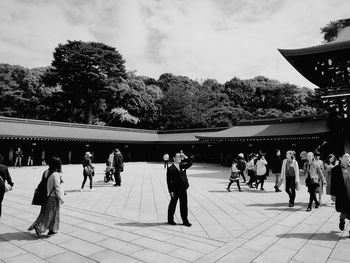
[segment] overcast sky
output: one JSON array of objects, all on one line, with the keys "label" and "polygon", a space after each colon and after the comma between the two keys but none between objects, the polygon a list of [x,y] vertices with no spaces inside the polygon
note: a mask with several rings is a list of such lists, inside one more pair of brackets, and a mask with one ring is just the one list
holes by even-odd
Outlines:
[{"label": "overcast sky", "polygon": [[125,58],[127,70],[136,70],[137,74],[158,78],[161,73],[172,73],[176,75],[184,75],[197,80],[213,78],[222,83],[236,76],[240,78],[252,78],[258,75],[313,88],[314,86],[299,74],[278,52],[276,48],[291,49],[322,44],[320,29],[330,21],[350,17],[350,0],[0,0],[0,62],[19,65],[31,68],[51,65],[52,53],[59,43],[65,43],[69,40],[96,41],[115,47]]}]

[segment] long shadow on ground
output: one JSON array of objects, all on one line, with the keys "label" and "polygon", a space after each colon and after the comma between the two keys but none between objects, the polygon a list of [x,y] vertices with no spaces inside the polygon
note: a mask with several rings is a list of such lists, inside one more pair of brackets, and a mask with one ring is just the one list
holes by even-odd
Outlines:
[{"label": "long shadow on ground", "polygon": [[345,239],[349,238],[345,236],[341,237],[341,232],[339,231],[331,231],[328,233],[295,233],[281,234],[276,236],[279,238],[292,238],[305,239],[309,240],[312,236],[312,240],[329,241],[336,241],[340,239]]}]

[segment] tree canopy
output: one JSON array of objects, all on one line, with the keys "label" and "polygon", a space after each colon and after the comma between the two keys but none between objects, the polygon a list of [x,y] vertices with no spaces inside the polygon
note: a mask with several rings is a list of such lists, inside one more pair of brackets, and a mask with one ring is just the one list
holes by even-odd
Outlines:
[{"label": "tree canopy", "polygon": [[92,124],[93,110],[98,110],[101,106],[101,99],[110,96],[113,92],[116,85],[126,78],[125,62],[121,54],[113,47],[108,46],[102,43],[93,42],[71,41],[66,44],[59,44],[56,48],[53,55],[54,59],[50,68],[44,78],[46,84],[52,86],[59,85],[68,97],[70,103],[85,109],[86,113],[86,119],[87,123]]},{"label": "tree canopy", "polygon": [[350,26],[350,19],[340,19],[338,20],[330,21],[327,25],[321,28],[321,33],[323,34],[324,42],[331,42],[335,40],[336,39],[338,34],[338,30],[348,26]]},{"label": "tree canopy", "polygon": [[59,44],[54,53],[54,59],[50,67],[30,69],[19,66],[0,64],[0,115],[14,117],[50,120],[81,123],[91,123],[99,125],[119,126],[139,128],[158,129],[202,128],[213,127],[228,127],[234,125],[241,119],[258,119],[295,117],[318,114],[325,111],[318,95],[311,89],[277,81],[263,76],[258,76],[251,79],[241,79],[234,77],[223,84],[214,79],[208,79],[201,82],[193,80],[186,76],[177,76],[170,73],[164,73],[157,79],[144,76],[139,76],[134,72],[126,72],[123,59],[120,53],[113,48],[100,43],[75,41],[68,41],[68,44]]}]

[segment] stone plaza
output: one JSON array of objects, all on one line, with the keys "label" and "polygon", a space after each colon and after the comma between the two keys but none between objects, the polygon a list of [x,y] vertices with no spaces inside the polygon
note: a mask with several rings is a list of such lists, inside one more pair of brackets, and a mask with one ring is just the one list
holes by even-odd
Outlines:
[{"label": "stone plaza", "polygon": [[39,207],[30,205],[33,193],[46,167],[40,166],[17,168],[10,168],[10,173],[15,184],[13,191],[6,194],[3,203],[3,214],[0,220],[0,262],[168,262],[240,262],[318,262],[342,263],[350,261],[348,252],[350,247],[349,225],[341,232],[338,227],[339,216],[332,204],[329,196],[323,195],[323,205],[318,209],[306,212],[309,195],[304,184],[305,178],[301,177],[301,189],[297,193],[295,207],[288,207],[288,196],[284,191],[279,193],[274,192],[274,178],[270,176],[264,186],[265,192],[242,185],[243,192],[238,192],[235,183],[231,187],[231,192],[226,191],[229,174],[229,168],[213,164],[195,164],[188,171],[190,186],[188,190],[189,219],[193,227],[183,227],[177,206],[175,221],[179,224],[174,226],[166,224],[169,198],[166,182],[166,170],[161,163],[134,162],[125,164],[125,170],[122,174],[122,187],[114,187],[112,182],[107,183],[103,181],[105,164],[96,164],[96,173],[94,179],[94,191],[88,191],[88,181],[84,191],[80,193],[80,186],[83,178],[81,165],[63,165],[64,186],[66,194],[64,203],[61,207],[61,220],[59,233],[55,236],[38,238],[34,233],[26,230],[36,218],[39,213]]}]

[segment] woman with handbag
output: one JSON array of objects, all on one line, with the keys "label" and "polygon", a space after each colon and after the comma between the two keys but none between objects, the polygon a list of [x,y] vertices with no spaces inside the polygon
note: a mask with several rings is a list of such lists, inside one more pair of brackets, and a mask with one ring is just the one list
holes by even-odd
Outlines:
[{"label": "woman with handbag", "polygon": [[5,192],[12,190],[14,183],[13,183],[7,167],[3,164],[4,160],[4,158],[1,154],[0,157],[0,217],[1,219],[2,207],[2,203],[4,196]]},{"label": "woman with handbag", "polygon": [[40,214],[36,220],[27,230],[35,230],[36,234],[40,237],[42,233],[48,231],[48,237],[57,233],[59,229],[60,213],[60,205],[64,203],[63,198],[64,190],[63,192],[62,167],[61,161],[59,157],[53,157],[49,162],[49,168],[44,172],[43,177],[47,178],[47,199],[41,206]]},{"label": "woman with handbag", "polygon": [[91,159],[92,155],[90,152],[86,152],[85,155],[83,162],[83,174],[84,178],[82,184],[81,189],[80,191],[82,192],[84,188],[87,178],[89,178],[90,184],[90,191],[93,191],[93,182],[94,170],[94,166],[92,165],[92,161]]},{"label": "woman with handbag", "polygon": [[306,176],[306,180],[305,183],[308,189],[309,195],[310,193],[309,203],[306,211],[311,211],[312,209],[312,204],[314,200],[315,202],[315,208],[319,208],[319,202],[316,197],[316,193],[319,191],[320,183],[319,185],[319,180],[323,180],[322,181],[325,186],[327,184],[324,177],[321,169],[318,163],[316,161],[315,163],[314,155],[312,152],[308,152],[307,155],[307,160],[304,164],[304,169],[303,169]]},{"label": "woman with handbag", "polygon": [[232,165],[230,169],[230,174],[229,183],[226,189],[227,191],[231,192],[230,187],[234,181],[235,182],[236,182],[239,192],[243,192],[242,191],[240,187],[239,179],[240,175],[239,173],[240,171],[237,167],[237,161],[238,160],[234,159]]},{"label": "woman with handbag", "polygon": [[296,190],[299,190],[300,186],[299,181],[299,168],[298,163],[295,159],[295,156],[293,151],[290,150],[286,152],[286,159],[283,160],[281,168],[281,182],[285,184],[285,190],[289,196],[289,207],[293,207],[294,205],[296,194]]}]

